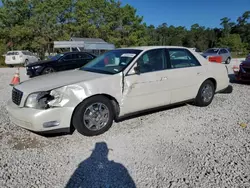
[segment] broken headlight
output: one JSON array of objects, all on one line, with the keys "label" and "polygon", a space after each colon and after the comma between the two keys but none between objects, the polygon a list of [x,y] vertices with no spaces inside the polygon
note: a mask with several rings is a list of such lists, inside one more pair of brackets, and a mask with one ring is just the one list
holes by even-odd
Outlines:
[{"label": "broken headlight", "polygon": [[65,90],[65,86],[61,88],[55,89],[50,91],[40,92],[30,94],[26,100],[25,105],[25,107],[33,108],[38,109],[47,109],[51,107],[52,106],[60,106],[66,102],[68,101],[63,101],[63,94]]},{"label": "broken headlight", "polygon": [[34,93],[30,94],[26,100],[25,105],[25,107],[33,108],[38,109],[46,109],[50,106],[48,106],[48,101],[49,101],[53,100],[53,96],[50,95],[50,92],[36,92],[38,93]]}]

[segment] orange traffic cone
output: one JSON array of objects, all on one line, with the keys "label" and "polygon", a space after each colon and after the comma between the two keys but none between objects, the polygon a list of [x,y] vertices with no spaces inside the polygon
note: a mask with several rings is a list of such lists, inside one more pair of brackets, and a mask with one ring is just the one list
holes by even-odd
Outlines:
[{"label": "orange traffic cone", "polygon": [[16,71],[14,76],[10,84],[12,86],[18,85],[20,82],[20,80],[19,67]]}]

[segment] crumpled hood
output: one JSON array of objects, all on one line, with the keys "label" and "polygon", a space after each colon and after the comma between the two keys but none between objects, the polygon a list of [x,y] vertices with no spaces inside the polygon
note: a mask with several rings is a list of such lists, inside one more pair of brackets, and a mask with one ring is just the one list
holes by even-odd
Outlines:
[{"label": "crumpled hood", "polygon": [[67,85],[73,84],[98,78],[102,77],[111,76],[109,75],[96,73],[78,70],[69,70],[71,71],[67,71],[49,74],[36,77],[26,81],[20,83],[19,85],[15,86],[15,88],[27,94],[40,91],[46,91],[60,87]]}]

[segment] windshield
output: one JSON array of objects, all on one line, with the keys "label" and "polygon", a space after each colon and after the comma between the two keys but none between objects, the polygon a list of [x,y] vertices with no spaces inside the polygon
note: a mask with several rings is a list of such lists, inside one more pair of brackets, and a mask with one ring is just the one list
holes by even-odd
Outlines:
[{"label": "windshield", "polygon": [[142,50],[126,49],[119,49],[115,50],[112,50],[107,52],[96,58],[87,64],[80,68],[80,70],[95,72],[99,73],[110,74],[115,74],[120,72],[124,70],[133,60]]},{"label": "windshield", "polygon": [[65,55],[63,54],[58,54],[56,55],[51,57],[50,59],[53,60],[57,60],[61,57]]},{"label": "windshield", "polygon": [[216,48],[213,49],[209,49],[204,52],[206,53],[208,53],[213,54],[211,53],[215,54],[213,53],[218,53],[219,49],[214,49]]}]

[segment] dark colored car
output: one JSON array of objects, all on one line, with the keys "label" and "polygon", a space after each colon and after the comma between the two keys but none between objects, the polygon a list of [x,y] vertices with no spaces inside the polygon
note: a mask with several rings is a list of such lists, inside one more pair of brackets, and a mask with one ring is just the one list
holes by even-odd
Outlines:
[{"label": "dark colored car", "polygon": [[56,54],[58,55],[52,57],[48,60],[35,62],[30,64],[26,67],[27,73],[30,77],[32,77],[55,72],[69,70],[79,68],[95,58],[96,56],[92,54],[85,52],[65,52],[67,53]]},{"label": "dark colored car", "polygon": [[236,79],[236,80],[241,81],[250,81],[250,60],[246,60],[248,61],[243,61],[240,65],[238,70],[236,71],[234,71]]}]

